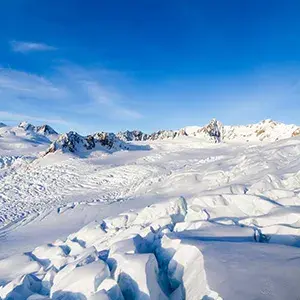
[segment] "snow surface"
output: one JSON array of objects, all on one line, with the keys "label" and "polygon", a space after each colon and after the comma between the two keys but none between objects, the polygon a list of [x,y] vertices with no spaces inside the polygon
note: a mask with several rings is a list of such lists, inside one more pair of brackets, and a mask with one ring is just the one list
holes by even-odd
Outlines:
[{"label": "snow surface", "polygon": [[188,136],[162,140],[132,141],[129,150],[112,152],[96,149],[83,156],[58,151],[40,157],[38,153],[47,149],[51,141],[45,136],[30,130],[19,127],[1,127],[0,152],[0,299],[234,299],[299,299],[300,287],[298,280],[300,273],[299,247],[300,243],[300,137],[281,139],[286,135],[291,136],[292,127],[287,135],[286,128],[268,121],[254,126],[255,131],[262,126],[281,128],[261,140],[253,137],[251,144],[246,142],[249,136],[245,127],[235,128],[234,134],[242,136],[231,143],[214,143],[191,133],[200,130],[194,126],[187,130]]}]

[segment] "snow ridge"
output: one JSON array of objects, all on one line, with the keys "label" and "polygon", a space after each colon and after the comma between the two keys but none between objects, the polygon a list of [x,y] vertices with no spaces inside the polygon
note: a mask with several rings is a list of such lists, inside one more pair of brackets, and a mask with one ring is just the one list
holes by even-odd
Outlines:
[{"label": "snow ridge", "polygon": [[18,126],[19,128],[23,128],[26,131],[31,131],[44,135],[58,135],[58,133],[50,126],[46,124],[41,126],[35,126],[25,121],[22,121]]}]

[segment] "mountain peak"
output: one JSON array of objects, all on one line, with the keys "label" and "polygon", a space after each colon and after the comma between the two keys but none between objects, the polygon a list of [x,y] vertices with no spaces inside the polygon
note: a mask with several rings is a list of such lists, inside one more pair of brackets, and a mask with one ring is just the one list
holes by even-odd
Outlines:
[{"label": "mountain peak", "polygon": [[46,135],[58,134],[52,127],[46,124],[45,125],[39,126],[36,127],[36,131],[39,133]]},{"label": "mountain peak", "polygon": [[49,153],[53,153],[60,150],[63,152],[69,152],[79,154],[79,155],[90,150],[103,150],[107,151],[112,152],[120,150],[125,150],[140,149],[142,150],[149,149],[149,147],[132,145],[121,140],[114,133],[100,132],[96,133],[92,135],[84,136],[79,135],[77,132],[71,131],[70,132],[60,135],[56,141],[54,141],[46,151],[44,155],[46,155]]},{"label": "mountain peak", "polygon": [[223,140],[224,132],[224,128],[223,124],[219,121],[217,119],[213,118],[208,124],[200,129],[200,132],[204,132],[205,133],[217,143],[221,142]]},{"label": "mountain peak", "polygon": [[18,127],[22,128],[27,131],[28,130],[33,130],[31,131],[35,130],[35,126],[31,124],[26,121],[21,122],[18,126]]}]

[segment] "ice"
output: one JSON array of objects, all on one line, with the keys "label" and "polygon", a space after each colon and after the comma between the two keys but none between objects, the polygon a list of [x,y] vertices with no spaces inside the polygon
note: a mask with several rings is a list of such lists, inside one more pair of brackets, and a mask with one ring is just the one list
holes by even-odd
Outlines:
[{"label": "ice", "polygon": [[29,274],[38,272],[41,268],[42,266],[37,261],[33,260],[30,256],[23,254],[16,254],[18,255],[13,255],[5,259],[1,260],[0,261],[0,286],[3,285],[17,277],[21,276],[25,274]]},{"label": "ice", "polygon": [[101,290],[97,292],[91,296],[86,299],[90,300],[111,300],[111,299],[108,294],[105,290]]},{"label": "ice", "polygon": [[115,280],[111,278],[105,278],[98,288],[99,291],[104,290],[105,290],[110,300],[111,299],[120,300],[124,300],[124,298],[119,286]]},{"label": "ice", "polygon": [[106,234],[107,233],[103,230],[103,226],[99,223],[95,221],[96,222],[92,222],[84,227],[76,233],[70,235],[69,238],[70,240],[78,242],[81,246],[87,247],[92,246],[94,242],[101,238],[103,238]]},{"label": "ice", "polygon": [[113,266],[114,270],[114,278],[118,283],[123,294],[125,299],[145,299],[162,300],[167,298],[162,291],[158,283],[158,267],[156,259],[153,254],[122,254],[116,253],[111,257],[115,262]]},{"label": "ice", "polygon": [[54,266],[58,270],[68,262],[67,256],[62,247],[53,245],[52,244],[48,244],[46,245],[40,246],[33,250],[31,254],[34,258],[42,264],[45,269],[46,269],[50,266]]},{"label": "ice", "polygon": [[[52,299],[61,299],[65,295],[69,295],[70,299],[81,299],[79,298],[86,299],[83,297],[89,297],[94,294],[97,290],[102,281],[110,276],[110,273],[108,267],[104,261],[98,260],[82,266],[77,266],[72,270],[68,272],[65,276],[58,277],[60,273],[58,273],[54,280],[50,295]],[[71,294],[74,294],[73,298],[72,298]]]},{"label": "ice", "polygon": [[200,299],[207,295],[209,289],[207,283],[206,275],[204,265],[204,260],[201,251],[196,247],[191,245],[185,244],[181,244],[177,250],[169,263],[168,268],[168,275],[170,282],[171,286],[174,290],[179,289],[183,290],[179,294],[184,295],[183,299]]},{"label": "ice", "polygon": [[18,277],[10,282],[2,288],[0,286],[0,298],[10,300],[10,299],[14,299],[19,300],[26,299],[30,296],[35,293],[38,293],[41,289],[41,283],[35,276],[31,275],[23,275],[25,276]]},{"label": "ice", "polygon": [[187,208],[185,198],[181,197],[174,200],[172,200],[167,203],[161,203],[152,205],[144,209],[138,214],[136,218],[133,222],[133,224],[150,224],[156,219],[159,217],[164,217],[167,215],[171,216],[172,219],[175,223],[183,220],[186,214],[186,212]]},{"label": "ice", "polygon": [[[300,294],[298,279],[300,275],[299,255],[300,237],[300,137],[288,138],[294,128],[284,126],[272,121],[266,121],[249,127],[224,127],[219,123],[211,122],[212,136],[200,128],[186,128],[186,132],[160,132],[143,141],[140,133],[122,135],[133,138],[132,145],[149,146],[148,150],[122,151],[107,153],[96,149],[87,156],[75,156],[68,153],[54,153],[38,157],[38,152],[50,144],[49,136],[36,132],[27,124],[14,128],[1,127],[0,156],[6,164],[0,171],[0,299],[75,299],[115,299],[119,300],[136,299],[232,299],[297,299]],[[7,157],[26,157],[32,151],[35,160],[11,160]],[[265,130],[257,136],[256,130]],[[275,141],[277,137],[289,139]]]}]

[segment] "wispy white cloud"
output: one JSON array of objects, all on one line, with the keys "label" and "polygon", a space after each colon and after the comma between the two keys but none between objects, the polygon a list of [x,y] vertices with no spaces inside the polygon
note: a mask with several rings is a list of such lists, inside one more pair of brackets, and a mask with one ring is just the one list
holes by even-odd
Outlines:
[{"label": "wispy white cloud", "polygon": [[20,97],[28,97],[40,99],[61,99],[66,96],[67,90],[57,84],[54,83],[50,80],[40,76],[33,74],[6,68],[0,68],[0,93],[5,94],[8,96],[17,98]]},{"label": "wispy white cloud", "polygon": [[0,117],[1,121],[19,121],[24,120],[34,122],[46,122],[50,124],[59,124],[63,130],[79,129],[85,132],[87,128],[93,128],[93,125],[97,131],[97,122],[101,121],[102,126],[110,121],[114,123],[117,121],[130,121],[139,119],[143,116],[131,106],[133,105],[127,102],[127,96],[118,87],[118,81],[114,78],[108,79],[110,73],[99,70],[92,70],[75,66],[65,65],[53,70],[51,75],[42,77],[37,75],[7,68],[0,68],[0,102],[1,106]]},{"label": "wispy white cloud", "polygon": [[130,118],[137,119],[142,118],[142,115],[138,112],[132,109],[127,108],[123,106],[119,103],[122,99],[121,95],[115,92],[111,92],[97,82],[95,81],[86,81],[82,82],[83,86],[86,90],[90,98],[94,103],[94,105],[104,106],[104,107],[108,108],[111,113],[116,117],[121,118],[126,118],[124,119]]},{"label": "wispy white cloud", "polygon": [[75,95],[75,98],[81,98],[80,105],[76,105],[76,111],[81,114],[100,115],[112,120],[120,120],[139,119],[143,117],[139,112],[130,105],[126,93],[120,90],[120,86],[127,85],[128,83],[125,76],[124,76],[119,72],[112,71],[104,69],[88,69],[72,64],[66,64],[57,69],[64,82]]},{"label": "wispy white cloud", "polygon": [[16,52],[25,53],[37,51],[51,51],[56,50],[58,49],[54,47],[46,44],[44,43],[29,42],[21,41],[16,41],[14,40],[10,42],[10,43],[12,51]]},{"label": "wispy white cloud", "polygon": [[71,123],[67,121],[60,118],[50,118],[35,116],[24,114],[15,113],[7,111],[0,111],[0,119],[3,121],[11,121],[18,122],[22,121],[35,122],[33,121],[40,122],[44,122],[50,124],[68,125],[72,124]]}]

